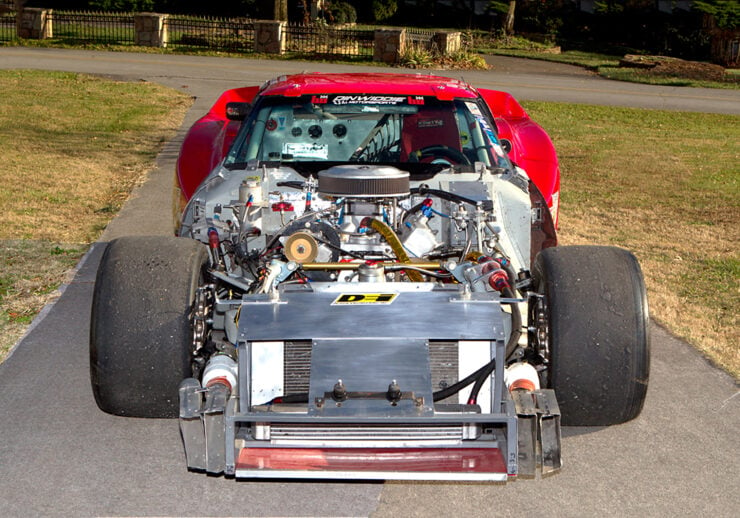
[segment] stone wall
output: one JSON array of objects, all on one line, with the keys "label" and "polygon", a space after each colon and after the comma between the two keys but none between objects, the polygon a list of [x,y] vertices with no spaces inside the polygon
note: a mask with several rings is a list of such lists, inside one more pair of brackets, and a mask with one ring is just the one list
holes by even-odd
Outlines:
[{"label": "stone wall", "polygon": [[53,37],[52,20],[51,15],[53,10],[38,8],[24,8],[18,18],[16,30],[19,38],[34,39],[45,39]]},{"label": "stone wall", "polygon": [[376,29],[374,35],[374,50],[373,61],[388,63],[393,64],[399,62],[401,55],[406,49],[406,29]]},{"label": "stone wall", "polygon": [[436,32],[433,37],[432,41],[437,50],[440,54],[447,55],[451,54],[460,50],[462,44],[461,39],[461,32]]},{"label": "stone wall", "polygon": [[168,33],[165,21],[168,15],[164,14],[150,13],[139,13],[134,15],[135,33],[135,45],[151,47],[166,47],[168,42]]},{"label": "stone wall", "polygon": [[[134,15],[135,36],[134,41],[136,45],[150,47],[166,47],[169,39],[167,24],[168,15],[156,13],[139,13]],[[405,28],[385,28],[375,30],[373,60],[390,64],[397,64],[407,47],[407,34]],[[287,23],[282,21],[264,20],[254,22],[254,52],[268,54],[283,54],[286,49],[286,31]],[[52,9],[25,8],[18,17],[17,30],[19,38],[32,39],[42,39],[53,38],[52,21]],[[449,54],[461,48],[461,34],[457,32],[438,32],[432,38],[433,48],[443,54]],[[359,44],[350,42],[339,48],[341,54],[356,54],[359,50]],[[337,50],[334,45],[324,44],[314,50],[317,52],[330,53]]]},{"label": "stone wall", "polygon": [[255,32],[254,39],[254,51],[258,53],[281,54],[285,53],[285,46],[286,42],[285,33],[285,27],[287,23],[282,21],[254,21]]}]

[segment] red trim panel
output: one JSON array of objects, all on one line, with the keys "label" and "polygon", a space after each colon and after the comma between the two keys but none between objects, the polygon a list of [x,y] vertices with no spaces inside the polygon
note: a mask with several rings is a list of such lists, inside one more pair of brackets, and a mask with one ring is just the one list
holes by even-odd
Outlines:
[{"label": "red trim panel", "polygon": [[[281,472],[314,472],[306,476],[315,476],[318,472],[330,479],[332,472],[353,473],[359,475],[368,474],[370,478],[378,478],[378,474],[386,473],[388,478],[397,478],[398,473],[419,474],[422,479],[433,473],[447,474],[494,475],[491,479],[499,479],[507,474],[506,465],[501,451],[496,448],[243,448],[239,452],[236,464],[237,477],[240,471]],[[281,477],[281,473],[276,472],[274,476]]]}]

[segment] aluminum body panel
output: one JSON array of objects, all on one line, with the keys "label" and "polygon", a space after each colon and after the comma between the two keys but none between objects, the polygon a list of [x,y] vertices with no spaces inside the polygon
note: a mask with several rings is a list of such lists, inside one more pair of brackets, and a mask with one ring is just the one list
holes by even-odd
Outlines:
[{"label": "aluminum body panel", "polygon": [[202,407],[201,384],[197,379],[188,378],[182,381],[179,388],[180,406],[180,428],[185,450],[188,468],[202,470],[206,469],[206,447],[203,421],[201,415]]},{"label": "aluminum body panel", "polygon": [[[496,449],[504,467],[476,472],[459,468],[421,469],[394,470],[383,466],[343,469],[342,462],[328,472],[321,470],[321,478],[348,477],[356,478],[415,479],[503,480],[517,472],[516,415],[502,383],[490,384],[490,398],[482,413],[435,413],[428,340],[471,341],[480,359],[504,358],[509,315],[502,310],[498,293],[461,293],[457,286],[426,283],[317,283],[306,285],[287,285],[270,294],[244,295],[239,315],[238,329],[240,409],[227,416],[226,445],[237,444],[235,451],[227,447],[226,472],[241,477],[312,477],[311,468],[283,466],[278,472],[239,463],[240,451],[281,448],[298,452],[310,447],[338,450],[330,455],[335,460],[349,454],[360,446],[381,454],[383,448],[397,451],[413,446],[425,451],[443,448],[446,452],[443,458],[459,458],[468,443],[475,449]],[[285,342],[297,340],[311,341],[309,399],[305,412],[282,412],[271,408],[251,411],[257,403],[249,374],[260,363],[254,351],[267,342]],[[407,436],[409,428],[418,428],[421,436],[445,425],[475,431],[487,427],[496,431],[496,437],[485,436],[471,440],[430,436],[428,440]],[[336,434],[311,438],[311,430],[329,426],[348,431],[364,427],[366,432],[379,425],[387,428],[386,433],[339,441]],[[310,432],[280,438],[278,447],[268,438],[272,425]],[[337,403],[331,396],[334,386],[340,378],[348,392],[361,396]],[[383,396],[394,379],[408,399],[399,399],[395,406]],[[494,375],[503,380],[503,361],[499,361]],[[394,443],[392,428],[399,430]],[[267,361],[265,365],[277,366],[279,362]],[[276,377],[285,379],[281,371]],[[323,405],[315,404],[323,397]]]},{"label": "aluminum body panel", "polygon": [[[470,293],[468,299],[463,298],[455,288],[426,291],[420,289],[409,291],[399,287],[406,283],[354,283],[338,285],[335,289],[322,290],[309,287],[298,290],[279,290],[277,299],[266,295],[244,295],[239,322],[239,341],[258,341],[362,338],[387,339],[468,340],[504,340],[505,327],[497,293]],[[390,303],[372,296],[395,295]],[[338,300],[343,294],[350,301],[345,303]],[[367,302],[362,302],[359,296],[367,296]],[[358,296],[351,302],[352,295]]]},{"label": "aluminum body panel", "polygon": [[[429,348],[425,340],[405,340],[401,342],[381,340],[345,339],[341,340],[314,340],[312,352],[308,415],[346,416],[365,415],[395,416],[404,415],[432,415],[433,409]],[[397,383],[403,397],[395,403],[386,398],[353,396],[357,392],[382,394],[388,391],[389,386],[393,382]],[[327,396],[340,378],[347,391],[347,400],[337,401]]]},{"label": "aluminum body panel", "polygon": [[259,404],[267,402],[280,395],[284,394],[284,347],[283,342],[258,342],[251,344],[252,364],[250,381],[251,387],[251,398],[252,404]]}]

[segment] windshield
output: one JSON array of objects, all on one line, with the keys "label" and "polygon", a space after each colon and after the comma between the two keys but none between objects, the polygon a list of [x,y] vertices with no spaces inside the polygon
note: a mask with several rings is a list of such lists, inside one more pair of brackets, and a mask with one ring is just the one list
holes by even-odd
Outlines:
[{"label": "windshield", "polygon": [[334,95],[310,95],[292,98],[280,97],[263,97],[240,132],[225,161],[227,167],[237,167],[251,160],[287,162],[325,162],[420,163],[452,165],[470,165],[479,161],[490,167],[511,167],[499,145],[491,124],[482,113],[475,100],[440,101],[434,97],[379,95]]}]

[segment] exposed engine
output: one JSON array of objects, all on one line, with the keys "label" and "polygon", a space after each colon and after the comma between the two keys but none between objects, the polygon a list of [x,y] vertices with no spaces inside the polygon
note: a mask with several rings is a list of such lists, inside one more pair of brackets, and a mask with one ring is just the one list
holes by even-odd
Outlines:
[{"label": "exposed engine", "polygon": [[[522,301],[525,292],[516,290],[528,282],[529,236],[533,216],[525,177],[519,171],[505,174],[484,169],[467,173],[440,171],[423,181],[413,181],[409,172],[385,165],[343,164],[314,172],[254,165],[240,171],[221,170],[206,181],[187,208],[180,233],[207,243],[210,255],[209,275],[213,282],[199,289],[194,320],[195,376],[218,354],[232,354],[238,339],[238,314],[243,294],[272,294],[276,296],[280,285],[330,283],[386,283],[383,292],[395,283],[425,283],[419,286],[456,285],[461,293],[496,292],[503,298]],[[515,302],[509,315],[511,332],[506,347],[508,357],[514,354],[520,337],[521,313]]]},{"label": "exposed engine", "polygon": [[[335,165],[305,178],[290,169],[257,168],[213,176],[194,198],[185,217],[181,235],[189,235],[209,245],[213,267],[220,279],[245,292],[268,293],[284,282],[416,282],[433,281],[465,283],[473,291],[498,291],[514,282],[509,273],[526,267],[530,244],[509,240],[509,234],[528,237],[531,216],[527,191],[509,178],[489,173],[438,174],[428,183],[411,181],[410,173],[386,165]],[[507,196],[506,213],[499,213],[495,199]],[[480,263],[495,258],[499,268]]]}]

